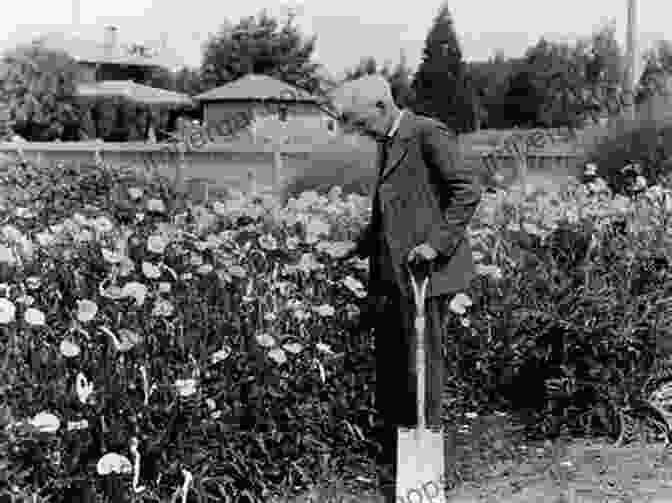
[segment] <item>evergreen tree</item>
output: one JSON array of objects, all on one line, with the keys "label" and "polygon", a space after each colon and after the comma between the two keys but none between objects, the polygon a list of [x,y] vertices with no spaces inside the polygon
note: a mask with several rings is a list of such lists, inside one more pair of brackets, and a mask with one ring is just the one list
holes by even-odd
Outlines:
[{"label": "evergreen tree", "polygon": [[466,66],[462,59],[462,54],[447,4],[443,3],[426,39],[422,61],[412,83],[416,98],[414,109],[417,113],[436,118],[457,131],[464,132],[473,130],[474,116],[471,91],[465,88],[466,82]]},{"label": "evergreen tree", "polygon": [[403,108],[412,108],[415,100],[414,92],[412,85],[413,74],[412,70],[407,64],[405,53],[401,50],[400,61],[387,77],[390,83],[392,89],[392,93],[397,105]]},{"label": "evergreen tree", "polygon": [[243,18],[236,27],[225,22],[217,34],[210,36],[204,47],[201,69],[201,76],[207,89],[223,85],[250,73],[262,74],[270,76],[294,85],[311,93],[316,92],[320,86],[320,80],[316,73],[320,65],[310,61],[315,48],[316,37],[305,39],[293,22],[294,14],[290,13],[283,25],[263,11],[256,17]]},{"label": "evergreen tree", "polygon": [[387,78],[389,73],[389,67],[386,65],[380,68],[374,57],[369,56],[361,58],[358,64],[351,69],[346,69],[344,81],[355,80],[364,76],[370,75],[381,74]]}]

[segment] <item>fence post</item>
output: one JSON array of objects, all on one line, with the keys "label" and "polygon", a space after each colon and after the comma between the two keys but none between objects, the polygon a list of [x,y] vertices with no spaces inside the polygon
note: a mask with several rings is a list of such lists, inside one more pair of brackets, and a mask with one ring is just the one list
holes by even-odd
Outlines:
[{"label": "fence post", "polygon": [[176,192],[181,193],[183,186],[183,179],[186,166],[185,152],[185,148],[182,142],[178,142],[178,155],[175,174],[174,187]]},{"label": "fence post", "polygon": [[276,145],[274,149],[273,154],[273,189],[276,194],[281,192],[282,187],[282,172],[283,166],[282,149],[280,145]]}]

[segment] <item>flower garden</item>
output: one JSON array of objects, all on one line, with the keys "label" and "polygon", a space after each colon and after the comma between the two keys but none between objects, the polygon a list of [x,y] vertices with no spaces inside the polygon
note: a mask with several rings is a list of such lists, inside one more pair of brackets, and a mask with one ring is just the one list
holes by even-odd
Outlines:
[{"label": "flower garden", "polygon": [[[375,423],[372,337],[367,332],[366,261],[340,259],[369,217],[369,199],[334,188],[326,195],[307,191],[283,204],[271,196],[235,194],[197,206],[172,191],[168,183],[134,171],[111,170],[101,163],[77,170],[69,166],[43,167],[24,163],[5,165],[0,176],[0,502],[263,501],[303,491],[333,476],[360,485],[373,480],[371,430]],[[469,231],[480,273],[469,290],[452,299],[451,340],[444,341],[450,376],[446,384],[446,407],[452,418],[487,410],[532,410],[536,430],[544,436],[567,430],[573,434],[618,437],[618,414],[645,380],[672,327],[668,262],[672,192],[660,187],[644,188],[633,197],[614,196],[600,178],[588,184],[573,182],[561,190],[498,191],[485,194]],[[523,398],[514,390],[523,382],[533,384]]]}]

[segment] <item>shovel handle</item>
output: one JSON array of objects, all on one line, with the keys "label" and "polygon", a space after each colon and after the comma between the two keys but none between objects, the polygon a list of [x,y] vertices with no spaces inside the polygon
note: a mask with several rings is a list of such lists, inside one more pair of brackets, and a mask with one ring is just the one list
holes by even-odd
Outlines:
[{"label": "shovel handle", "polygon": [[418,425],[418,429],[424,429],[427,423],[426,418],[425,404],[426,400],[426,365],[425,332],[426,327],[425,308],[426,293],[432,269],[432,263],[422,264],[427,266],[421,273],[422,281],[419,285],[415,277],[414,270],[419,263],[415,260],[414,267],[409,263],[407,266],[411,281],[416,309],[415,323],[416,349],[415,354],[416,378],[416,385],[417,395],[416,406]]}]

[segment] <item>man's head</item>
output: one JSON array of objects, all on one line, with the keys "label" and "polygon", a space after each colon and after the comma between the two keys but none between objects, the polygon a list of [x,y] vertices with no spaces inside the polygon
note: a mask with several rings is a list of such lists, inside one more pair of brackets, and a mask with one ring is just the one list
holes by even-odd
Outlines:
[{"label": "man's head", "polygon": [[332,93],[332,102],[340,115],[345,128],[357,130],[367,135],[376,138],[386,135],[400,112],[394,102],[390,86],[386,79],[379,75],[369,75],[355,80],[344,83]]}]

